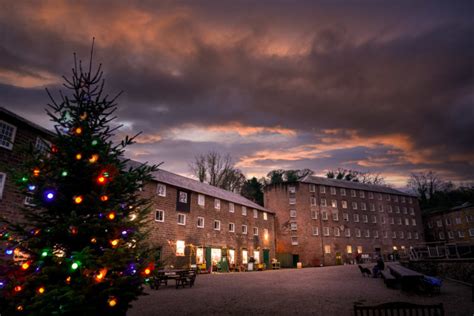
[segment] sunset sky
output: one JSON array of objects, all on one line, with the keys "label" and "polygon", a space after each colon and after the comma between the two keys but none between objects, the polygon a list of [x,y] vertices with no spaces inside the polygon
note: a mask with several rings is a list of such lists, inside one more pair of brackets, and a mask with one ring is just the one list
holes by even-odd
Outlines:
[{"label": "sunset sky", "polygon": [[92,37],[96,38],[96,61],[104,64],[108,92],[125,91],[119,100],[118,121],[123,125],[122,135],[144,131],[139,143],[130,148],[126,155],[139,161],[164,162],[163,169],[190,176],[188,164],[195,155],[213,150],[231,155],[241,170],[248,176],[262,176],[274,169],[310,168],[317,174],[340,167],[381,173],[395,187],[404,187],[410,172],[434,170],[448,180],[465,182],[474,180],[474,5],[471,1],[137,1],[0,1],[0,105],[46,127],[52,126],[43,110],[48,100],[44,87],[57,91],[61,86],[61,76],[70,74],[74,52],[87,61]]}]

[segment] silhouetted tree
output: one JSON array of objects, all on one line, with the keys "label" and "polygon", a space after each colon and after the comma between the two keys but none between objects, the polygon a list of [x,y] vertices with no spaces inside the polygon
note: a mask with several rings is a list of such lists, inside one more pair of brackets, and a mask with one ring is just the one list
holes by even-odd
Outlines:
[{"label": "silhouetted tree", "polygon": [[263,206],[263,183],[259,181],[256,177],[254,177],[249,180],[246,181],[243,185],[241,191],[241,195],[254,202],[258,204]]},{"label": "silhouetted tree", "polygon": [[278,170],[273,170],[268,173],[266,183],[269,184],[273,184],[287,182],[295,182],[300,180],[304,178],[309,175],[313,175],[313,171],[309,169],[298,169],[290,170],[276,169]]},{"label": "silhouetted tree", "polygon": [[339,168],[336,170],[329,170],[326,174],[327,178],[356,182],[378,185],[385,185],[385,180],[381,175],[377,173],[367,172],[363,172],[355,170],[349,169]]}]

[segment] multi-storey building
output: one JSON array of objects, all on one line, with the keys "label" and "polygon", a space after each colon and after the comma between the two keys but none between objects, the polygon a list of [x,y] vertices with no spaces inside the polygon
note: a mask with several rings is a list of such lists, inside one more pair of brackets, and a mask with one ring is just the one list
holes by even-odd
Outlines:
[{"label": "multi-storey building", "polygon": [[419,206],[416,198],[406,193],[387,187],[312,176],[308,176],[299,182],[275,184],[266,187],[264,196],[265,206],[276,213],[276,255],[284,265],[291,265],[300,262],[307,266],[340,264],[353,261],[359,253],[362,258],[368,258],[378,254],[388,257],[396,252],[403,251],[413,245],[424,241],[423,228]]},{"label": "multi-storey building", "polygon": [[474,205],[470,203],[465,203],[461,205],[449,208],[426,211],[423,215],[423,220],[425,227],[426,242],[437,242],[441,241],[446,242],[463,242],[474,243]]},{"label": "multi-storey building", "polygon": [[35,146],[38,150],[46,149],[53,134],[53,133],[44,128],[33,123],[1,107],[0,108],[0,215],[13,219],[19,219],[20,214],[18,211],[20,206],[28,205],[28,199],[20,193],[12,179],[12,171],[22,163],[23,159],[22,154],[24,149],[26,149],[31,145]]},{"label": "multi-storey building", "polygon": [[274,213],[237,194],[162,170],[154,173],[155,181],[145,185],[143,193],[153,201],[153,211],[150,218],[151,232],[150,239],[153,244],[160,246],[159,256],[164,265],[183,266],[189,264],[201,264],[205,263],[208,269],[226,257],[230,266],[238,267],[247,264],[252,256],[257,263],[265,263],[266,267],[270,267],[270,259],[275,257]]}]

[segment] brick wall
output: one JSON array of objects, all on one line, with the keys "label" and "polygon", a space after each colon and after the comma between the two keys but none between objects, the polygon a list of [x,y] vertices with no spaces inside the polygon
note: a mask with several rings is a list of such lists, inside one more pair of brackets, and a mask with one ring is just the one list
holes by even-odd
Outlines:
[{"label": "brick wall", "polygon": [[425,215],[423,219],[426,236],[426,240],[430,242],[442,241],[453,242],[474,242],[474,236],[470,236],[469,230],[474,228],[474,207],[471,206],[454,210],[448,210]]}]

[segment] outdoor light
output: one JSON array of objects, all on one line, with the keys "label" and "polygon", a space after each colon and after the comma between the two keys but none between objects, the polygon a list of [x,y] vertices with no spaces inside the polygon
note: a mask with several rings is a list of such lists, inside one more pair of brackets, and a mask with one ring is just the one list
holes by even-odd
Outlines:
[{"label": "outdoor light", "polygon": [[115,297],[111,297],[108,299],[108,303],[110,307],[112,307],[116,306],[117,302],[117,299]]}]

